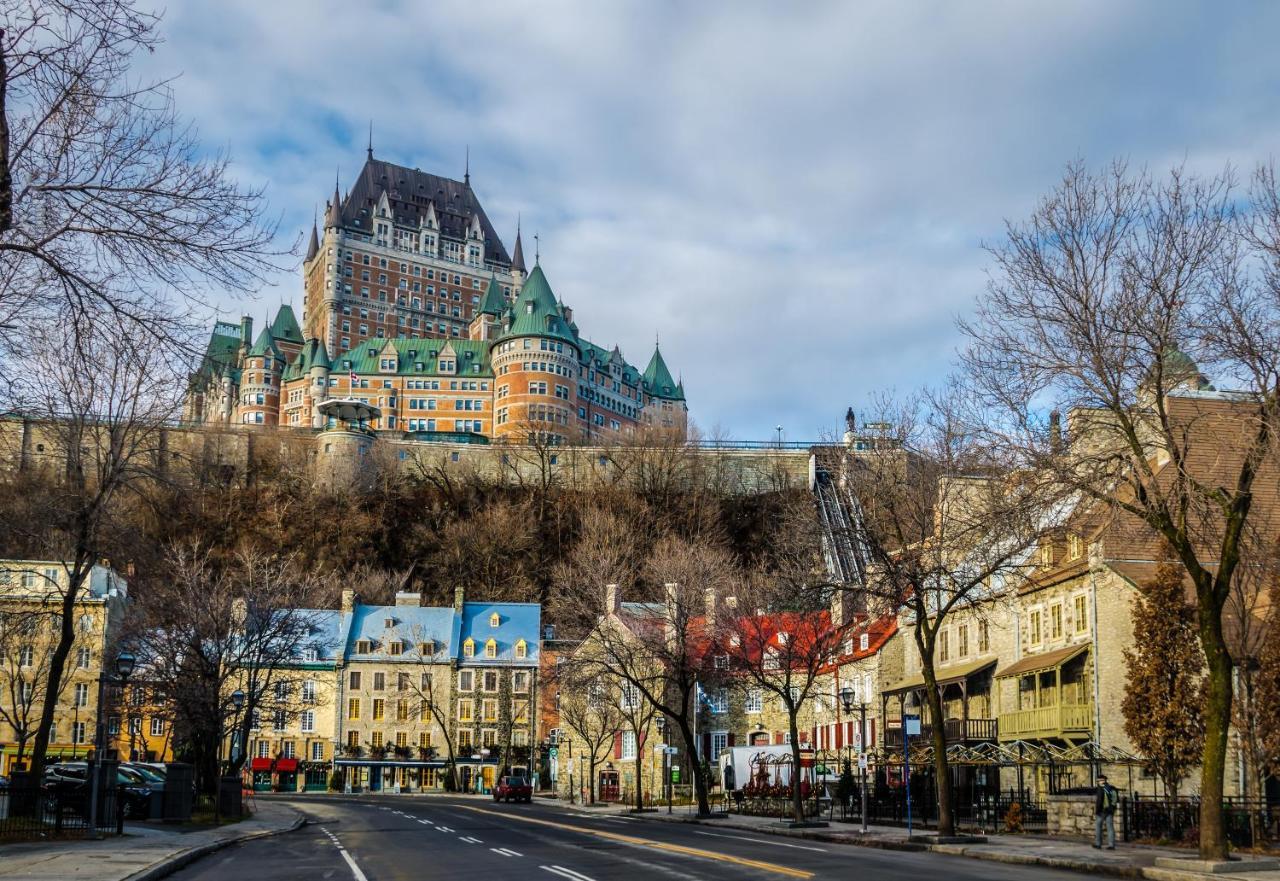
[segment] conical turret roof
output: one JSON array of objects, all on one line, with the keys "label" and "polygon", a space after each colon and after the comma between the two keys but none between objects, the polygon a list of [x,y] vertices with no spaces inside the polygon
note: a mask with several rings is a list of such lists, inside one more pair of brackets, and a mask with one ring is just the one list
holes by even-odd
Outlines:
[{"label": "conical turret roof", "polygon": [[684,400],[684,394],[682,385],[675,382],[657,345],[655,345],[655,350],[643,375],[644,386],[646,391],[653,396],[670,400]]},{"label": "conical turret roof", "polygon": [[510,322],[500,337],[533,336],[555,338],[567,342],[577,348],[578,341],[551,289],[540,266],[535,265],[510,311]]},{"label": "conical turret roof", "polygon": [[335,180],[335,187],[332,199],[329,205],[325,221],[325,229],[337,227],[341,225],[341,197],[338,188],[337,182]]},{"label": "conical turret roof", "polygon": [[495,274],[491,275],[479,312],[500,317],[507,309],[507,303]]},{"label": "conical turret roof", "polygon": [[318,234],[314,221],[310,235],[306,257],[306,261],[309,262],[313,260],[319,251]]},{"label": "conical turret roof", "polygon": [[252,357],[257,357],[270,355],[279,360],[284,361],[283,357],[280,351],[276,345],[270,327],[264,327],[260,333],[254,345],[250,350],[248,354]]},{"label": "conical turret roof", "polygon": [[522,240],[520,231],[518,226],[517,236],[515,241],[511,265],[512,269],[524,273],[526,270],[523,253]]}]

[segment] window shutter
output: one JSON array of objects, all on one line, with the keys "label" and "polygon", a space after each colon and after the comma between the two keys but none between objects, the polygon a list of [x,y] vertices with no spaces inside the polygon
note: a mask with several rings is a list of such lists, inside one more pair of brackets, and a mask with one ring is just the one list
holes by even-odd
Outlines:
[{"label": "window shutter", "polygon": [[732,732],[728,734],[727,741],[727,745],[731,748],[735,746],[735,734]]},{"label": "window shutter", "polygon": [[779,731],[774,731],[774,745],[780,745],[784,743],[784,736],[783,732]]},{"label": "window shutter", "polygon": [[621,759],[622,755],[622,741],[623,735],[621,731],[620,731],[615,734],[614,743],[614,759]]}]

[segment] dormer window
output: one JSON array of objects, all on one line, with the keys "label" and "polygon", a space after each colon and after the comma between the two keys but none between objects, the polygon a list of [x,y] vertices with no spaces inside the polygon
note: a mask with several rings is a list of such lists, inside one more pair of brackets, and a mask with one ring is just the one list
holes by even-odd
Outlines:
[{"label": "dormer window", "polygon": [[395,640],[389,643],[388,650],[389,654],[395,656],[401,655],[403,651],[403,642],[399,640]]},{"label": "dormer window", "polygon": [[419,650],[420,654],[424,656],[434,655],[436,651],[435,641],[429,640],[420,643]]},{"label": "dormer window", "polygon": [[869,634],[864,633],[859,636],[859,651],[867,651],[869,647]]},{"label": "dormer window", "polygon": [[373,648],[370,640],[359,640],[356,644],[356,652],[359,654],[369,654]]},{"label": "dormer window", "polygon": [[463,657],[470,658],[474,657],[475,651],[475,643],[473,639],[469,638],[463,642]]},{"label": "dormer window", "polygon": [[497,657],[497,642],[493,639],[486,640],[485,649],[485,658],[494,659]]},{"label": "dormer window", "polygon": [[495,628],[499,627],[501,622],[500,615],[496,612],[490,615],[489,621],[489,625],[491,628]]},{"label": "dormer window", "polygon": [[534,310],[534,305],[531,301],[526,304],[526,314],[533,314]]},{"label": "dormer window", "polygon": [[384,626],[386,629],[390,629],[394,627],[397,621],[392,617],[388,617],[384,619]]},{"label": "dormer window", "polygon": [[518,659],[523,659],[527,658],[527,643],[523,638],[515,643],[515,657]]}]

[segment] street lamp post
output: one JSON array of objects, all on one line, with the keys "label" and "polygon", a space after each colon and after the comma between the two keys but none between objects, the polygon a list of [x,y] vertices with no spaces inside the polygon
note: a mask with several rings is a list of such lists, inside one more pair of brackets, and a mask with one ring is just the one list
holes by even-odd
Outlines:
[{"label": "street lamp post", "polygon": [[[99,672],[97,701],[95,720],[94,760],[91,767],[89,810],[89,833],[91,837],[97,835],[98,807],[101,786],[100,782],[101,766],[106,750],[106,736],[102,713],[105,691],[104,686],[107,678],[105,668]],[[133,654],[126,651],[116,656],[115,673],[122,689],[135,668],[136,660]],[[123,805],[117,805],[117,810],[123,810]]]},{"label": "street lamp post", "polygon": [[[862,826],[861,832],[865,834],[869,832],[867,812],[867,786],[865,762],[863,758],[865,751],[864,739],[866,734],[866,703],[861,701],[858,706],[860,713],[860,725],[858,738],[860,767],[860,802]],[[852,688],[845,686],[841,691],[840,695],[844,710],[846,714],[852,713],[854,703],[854,693]]]},{"label": "street lamp post", "polygon": [[663,747],[663,760],[662,764],[663,786],[667,793],[668,807],[668,813],[672,814],[672,796],[670,762],[670,753],[665,737],[665,729],[666,723],[665,716],[658,714],[655,722]]},{"label": "street lamp post", "polygon": [[775,428],[777,435],[777,443],[780,448],[782,445],[782,440],[783,426],[778,424]]},{"label": "street lamp post", "polygon": [[[239,751],[237,740],[239,736],[239,715],[245,704],[245,694],[241,689],[237,689],[231,694],[230,699],[233,710],[232,742],[229,747],[229,762],[234,765]],[[216,825],[220,822],[221,810],[221,801],[223,770],[222,765],[222,745],[224,734],[220,717],[217,746],[217,778],[215,782],[214,813]]]}]

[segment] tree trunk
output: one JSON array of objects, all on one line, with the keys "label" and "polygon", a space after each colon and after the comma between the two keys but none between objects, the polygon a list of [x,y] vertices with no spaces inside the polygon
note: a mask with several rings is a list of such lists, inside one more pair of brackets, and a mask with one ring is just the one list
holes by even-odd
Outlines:
[{"label": "tree trunk", "polygon": [[1206,694],[1204,712],[1204,747],[1202,760],[1199,851],[1202,860],[1224,860],[1228,858],[1228,845],[1222,808],[1227,746],[1232,707],[1232,662],[1221,627],[1221,613],[1209,598],[1202,598],[1199,605],[1201,642],[1206,656]]},{"label": "tree trunk", "polygon": [[635,807],[638,812],[644,810],[643,791],[643,781],[642,772],[644,755],[643,755],[642,742],[638,726],[633,726],[633,734],[636,742],[635,771],[636,792],[635,795]]},{"label": "tree trunk", "polygon": [[676,717],[691,765],[694,787],[698,808],[698,815],[705,816],[710,814],[709,800],[706,779],[702,772],[700,753],[692,728],[684,716],[680,715]]},{"label": "tree trunk", "polygon": [[[925,682],[925,700],[929,711],[935,780],[935,786],[938,802],[938,822],[937,831],[939,836],[953,836],[955,832],[948,761],[946,750],[946,736],[941,695],[937,687],[931,652],[926,656],[922,646],[922,670]],[[906,744],[904,721],[904,749]]]},{"label": "tree trunk", "polygon": [[[82,560],[89,559],[89,555],[82,548],[69,575],[69,585],[62,599],[59,640],[50,659],[50,666],[46,678],[46,687],[40,721],[32,748],[32,772],[37,780],[41,777],[49,744],[49,737],[60,695],[65,664],[74,642],[74,614],[77,599],[91,568],[91,563],[83,565]],[[100,675],[106,675],[106,660],[104,656],[100,661],[101,670]],[[97,732],[95,727],[94,743],[95,749]]]},{"label": "tree trunk", "polygon": [[798,710],[794,707],[788,706],[789,724],[793,764],[791,785],[794,822],[799,823],[804,823],[803,798],[801,787],[801,763],[797,721],[796,719]]}]

